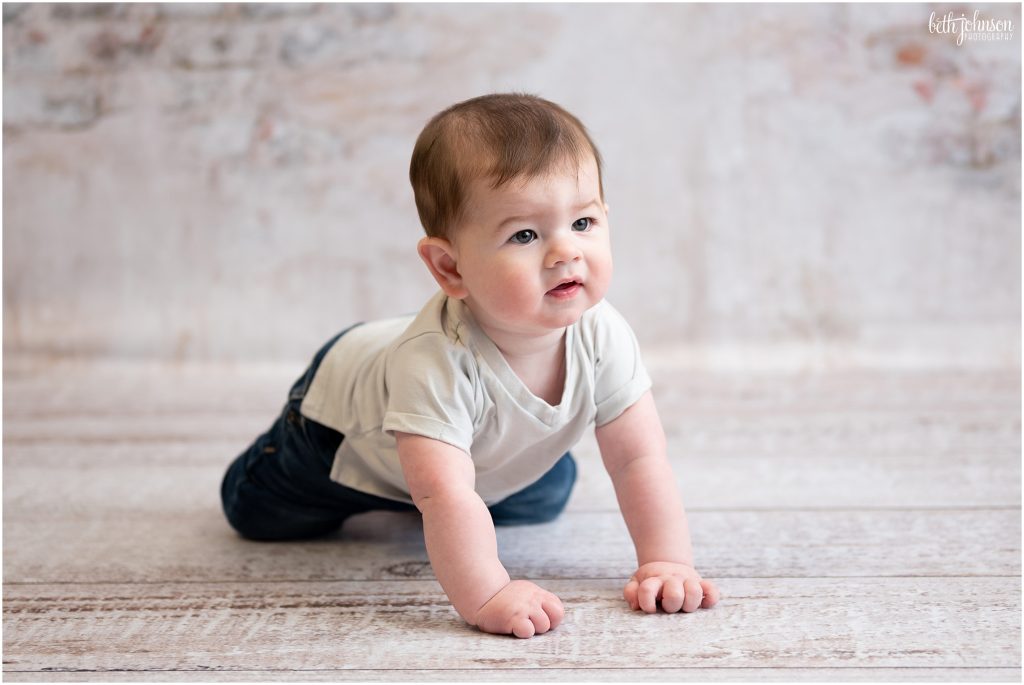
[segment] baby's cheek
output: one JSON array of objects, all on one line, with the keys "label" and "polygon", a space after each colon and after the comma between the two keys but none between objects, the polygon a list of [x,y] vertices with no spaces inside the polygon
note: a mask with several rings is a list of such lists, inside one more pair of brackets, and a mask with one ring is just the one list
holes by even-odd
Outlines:
[{"label": "baby's cheek", "polygon": [[609,246],[605,246],[605,249],[600,250],[593,260],[596,270],[602,274],[606,280],[610,278],[613,268],[613,259]]},{"label": "baby's cheek", "polygon": [[502,301],[504,309],[515,310],[521,310],[522,304],[536,297],[537,286],[531,282],[530,278],[525,275],[519,270],[510,269],[502,272],[500,278],[495,279],[495,286],[492,291],[496,299]]},{"label": "baby's cheek", "polygon": [[604,296],[610,284],[613,268],[612,262],[609,254],[609,257],[592,261],[589,267],[589,284],[592,295],[599,299]]}]

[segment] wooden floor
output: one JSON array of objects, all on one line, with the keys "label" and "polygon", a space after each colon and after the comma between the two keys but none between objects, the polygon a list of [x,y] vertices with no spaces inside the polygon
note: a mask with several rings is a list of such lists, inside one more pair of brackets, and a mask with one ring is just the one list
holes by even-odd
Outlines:
[{"label": "wooden floor", "polygon": [[218,482],[228,462],[273,418],[299,368],[92,364],[5,359],[3,395],[3,678],[8,681],[449,680],[717,681],[721,680],[1018,681],[1021,676],[1021,395],[1020,372],[888,372],[817,375],[714,375],[651,370],[674,464],[688,507],[699,569],[719,583],[723,601],[711,611],[671,616],[630,613],[620,591],[634,567],[631,546],[591,436],[576,450],[582,473],[568,512],[552,525],[498,529],[501,556],[512,575],[536,580],[563,598],[567,618],[555,632],[527,641],[482,634],[460,622],[431,575],[416,514],[375,514],[352,519],[338,537],[300,544],[255,544],[235,537],[219,511]]}]

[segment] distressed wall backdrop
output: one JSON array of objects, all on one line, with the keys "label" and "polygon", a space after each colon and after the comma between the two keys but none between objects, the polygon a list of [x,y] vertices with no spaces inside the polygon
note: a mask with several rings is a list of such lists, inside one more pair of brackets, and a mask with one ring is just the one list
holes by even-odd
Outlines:
[{"label": "distressed wall backdrop", "polygon": [[[5,352],[189,360],[303,362],[327,336],[354,321],[415,311],[435,287],[413,251],[420,231],[407,179],[408,158],[417,132],[432,114],[455,101],[490,91],[523,90],[554,99],[587,123],[604,154],[617,272],[609,298],[628,316],[651,357],[709,367],[1008,366],[1020,365],[1021,74],[1020,5],[758,5],[3,5],[3,319]],[[976,10],[984,17],[1013,21],[1013,40],[965,40],[929,31],[929,15]]]}]

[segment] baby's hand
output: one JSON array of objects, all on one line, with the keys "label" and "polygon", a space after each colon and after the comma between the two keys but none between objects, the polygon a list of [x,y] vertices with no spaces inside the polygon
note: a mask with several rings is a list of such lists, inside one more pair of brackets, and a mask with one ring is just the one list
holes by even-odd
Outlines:
[{"label": "baby's hand", "polygon": [[476,627],[485,632],[499,634],[513,634],[520,638],[529,638],[536,634],[542,634],[557,627],[564,616],[564,608],[558,597],[531,582],[523,580],[516,580],[510,582],[488,601],[478,612],[475,619]]},{"label": "baby's hand", "polygon": [[660,600],[662,610],[668,613],[695,611],[699,607],[710,608],[716,604],[719,598],[719,593],[713,582],[702,579],[695,569],[687,565],[671,562],[650,562],[641,566],[633,575],[625,587],[623,595],[633,611],[639,608],[648,613],[655,613],[657,609],[657,601]]}]

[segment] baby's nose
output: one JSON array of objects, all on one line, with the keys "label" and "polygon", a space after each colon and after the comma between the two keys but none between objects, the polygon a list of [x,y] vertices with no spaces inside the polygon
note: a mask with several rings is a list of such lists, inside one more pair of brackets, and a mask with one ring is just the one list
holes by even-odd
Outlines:
[{"label": "baby's nose", "polygon": [[561,240],[557,240],[552,243],[547,255],[547,266],[550,268],[567,262],[576,261],[580,259],[582,255],[581,251],[574,241],[565,239]]}]

